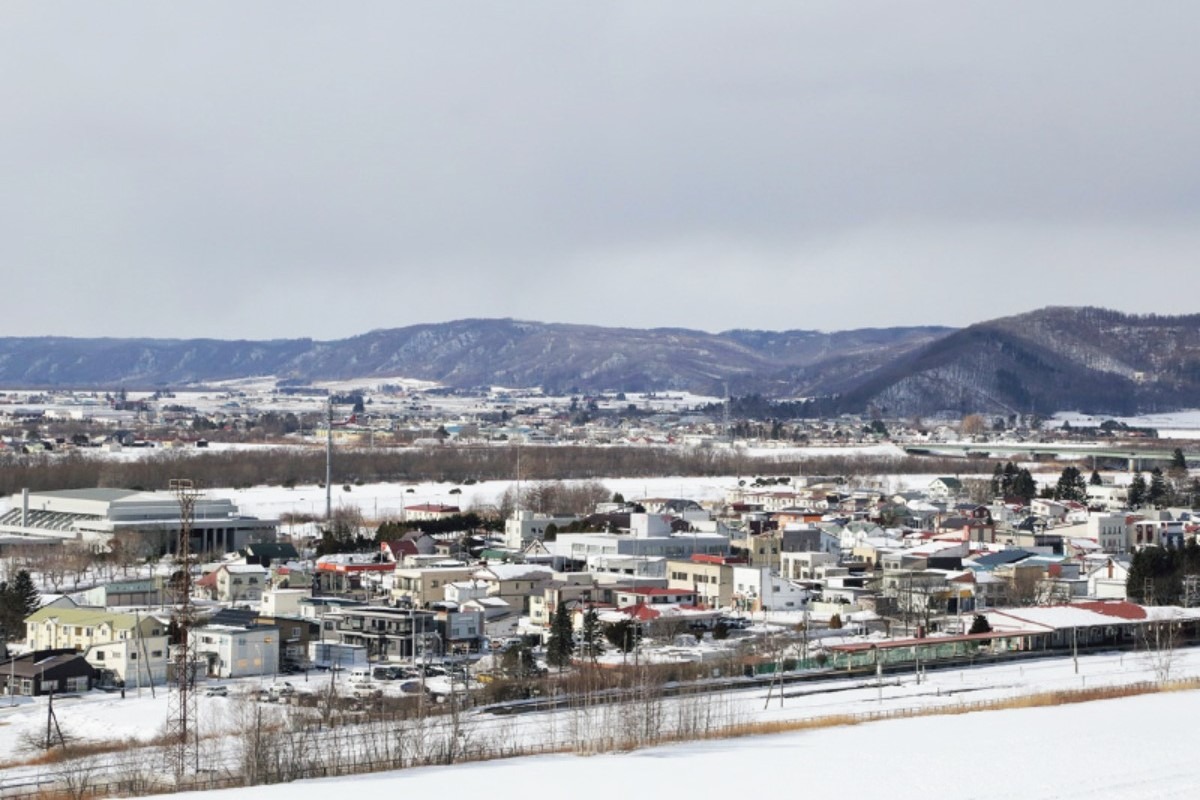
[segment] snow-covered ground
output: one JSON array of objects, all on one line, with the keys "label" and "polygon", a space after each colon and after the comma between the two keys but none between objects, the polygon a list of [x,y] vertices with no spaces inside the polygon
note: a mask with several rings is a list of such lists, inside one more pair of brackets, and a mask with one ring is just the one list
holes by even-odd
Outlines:
[{"label": "snow-covered ground", "polygon": [[[926,717],[724,741],[710,741],[595,757],[545,756],[420,769],[202,793],[205,799],[322,800],[332,793],[350,792],[364,796],[461,796],[506,800],[540,792],[546,786],[577,800],[624,798],[675,798],[692,794],[715,798],[770,798],[791,795],[855,798],[986,800],[1194,798],[1200,782],[1200,764],[1190,744],[1193,718],[1200,713],[1200,692],[1181,692],[1048,708],[995,711],[946,717]],[[1140,741],[1132,732],[1152,732],[1151,739]],[[196,799],[200,792],[165,796]]]},{"label": "snow-covered ground", "polygon": [[1059,426],[1064,422],[1069,422],[1074,427],[1097,426],[1106,420],[1111,419],[1135,427],[1148,427],[1156,429],[1160,438],[1169,439],[1177,439],[1200,440],[1200,408],[1159,414],[1150,414],[1128,417],[1114,417],[1099,415],[1089,415],[1078,412],[1060,412],[1053,417],[1053,421]]},{"label": "snow-covered ground", "polygon": [[[1090,688],[1155,680],[1163,675],[1164,657],[1135,653],[1113,653],[1081,656],[1077,674],[1070,658],[1043,659],[971,668],[929,671],[919,682],[912,673],[886,675],[881,679],[837,679],[788,685],[782,703],[776,691],[768,703],[768,689],[760,687],[664,700],[664,718],[669,720],[700,703],[711,711],[716,724],[782,721],[891,710],[942,707],[1021,696],[1045,691]],[[75,698],[60,698],[54,705],[60,724],[67,735],[83,740],[125,738],[147,740],[163,731],[168,705],[166,694],[160,687],[155,698],[147,688],[137,692],[130,688],[123,700],[120,695],[95,692]],[[547,744],[584,729],[611,730],[624,712],[617,706],[606,706],[583,711],[573,709],[500,717],[474,712],[468,716],[475,740],[500,740],[527,745]],[[231,684],[230,697],[198,696],[200,724],[205,734],[241,729],[254,691],[272,680],[250,679]],[[8,698],[0,698],[0,754],[19,755],[27,738],[45,731],[46,699],[19,698],[13,707]],[[1175,651],[1169,661],[1171,679],[1200,677],[1200,648]],[[313,673],[307,683],[301,675],[288,678],[299,692],[319,692],[328,687],[330,676]],[[12,778],[12,770],[0,770],[0,781]],[[33,768],[19,768],[16,773],[28,775]],[[581,725],[580,713],[593,714]]]},{"label": "snow-covered ground", "polygon": [[[861,798],[884,797],[890,800],[1078,798],[1116,800],[1195,797],[1200,781],[1200,765],[1191,743],[1192,721],[1200,711],[1200,692],[1188,691],[1062,706],[904,719],[795,733],[659,747],[628,753],[588,757],[566,755],[544,756],[202,793],[204,798],[317,800],[346,790],[364,797],[445,796],[512,798],[540,792],[545,786],[579,800],[620,797],[649,798],[697,794],[707,797],[774,797],[790,795]],[[169,797],[200,797],[200,792]]]}]

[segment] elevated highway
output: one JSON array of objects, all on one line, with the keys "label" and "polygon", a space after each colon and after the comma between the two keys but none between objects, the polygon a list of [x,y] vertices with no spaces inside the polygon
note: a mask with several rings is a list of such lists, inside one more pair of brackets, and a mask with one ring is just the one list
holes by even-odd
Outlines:
[{"label": "elevated highway", "polygon": [[[960,456],[1028,457],[1047,456],[1070,459],[1091,459],[1094,467],[1098,459],[1126,461],[1131,472],[1141,470],[1144,464],[1170,463],[1174,456],[1174,449],[1155,447],[1114,446],[1107,444],[1070,443],[994,442],[955,442],[904,446],[905,452],[911,455]],[[1194,460],[1195,454],[1184,454],[1188,460]]]}]

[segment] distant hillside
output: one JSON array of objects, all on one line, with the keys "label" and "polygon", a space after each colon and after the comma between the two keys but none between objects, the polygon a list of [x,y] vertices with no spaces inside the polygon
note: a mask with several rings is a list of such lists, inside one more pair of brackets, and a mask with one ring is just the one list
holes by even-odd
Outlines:
[{"label": "distant hillside", "polygon": [[379,377],[404,377],[435,381],[454,387],[501,385],[517,387],[541,386],[551,390],[683,390],[719,394],[727,382],[731,392],[758,392],[775,396],[826,392],[824,375],[844,372],[848,361],[858,373],[874,370],[888,361],[949,333],[949,328],[929,327],[850,331],[837,333],[738,331],[716,334],[680,329],[641,330],[577,325],[476,319],[375,331],[340,341],[287,340],[258,342],[204,340],[0,338],[0,387],[155,388],[262,375],[311,381]]},{"label": "distant hillside", "polygon": [[944,412],[1047,413],[1070,408],[1119,415],[1200,405],[1200,315],[1173,317],[1128,315],[1096,308],[1048,308],[1035,312],[976,324],[936,340],[867,375],[840,399],[845,410],[873,407],[886,414],[900,415]]},{"label": "distant hillside", "polygon": [[863,329],[839,332],[734,330],[716,334],[683,329],[638,329],[477,319],[381,330],[338,341],[291,340],[261,341],[29,338],[0,338],[0,387],[159,388],[256,376],[308,381],[407,377],[463,388],[492,385],[541,386],[550,391],[647,391],[686,390],[710,395],[756,393],[768,397],[826,397],[826,408],[855,412],[874,409],[891,416],[939,413],[1046,413],[1066,409],[1125,414],[1199,405],[1200,395],[1200,314],[1180,317],[1134,316],[1094,308],[1052,308],[980,323],[961,330],[939,327]]}]

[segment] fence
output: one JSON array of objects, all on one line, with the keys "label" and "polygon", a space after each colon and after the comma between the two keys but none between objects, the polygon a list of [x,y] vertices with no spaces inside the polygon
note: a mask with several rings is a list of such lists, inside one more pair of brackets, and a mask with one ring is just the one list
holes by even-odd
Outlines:
[{"label": "fence", "polygon": [[[214,766],[186,776],[179,782],[149,765],[166,763],[160,748],[149,748],[115,759],[82,758],[39,776],[28,776],[0,784],[0,798],[15,800],[56,800],[60,798],[129,797],[149,794],[228,788],[387,771],[421,766],[442,765],[558,753],[596,754],[697,739],[713,739],[803,730],[931,715],[949,715],[991,710],[1040,707],[1177,690],[1200,689],[1200,677],[1158,682],[1146,681],[1123,685],[1065,689],[1027,695],[935,705],[913,706],[768,722],[726,720],[724,724],[668,727],[647,726],[642,737],[634,730],[611,736],[612,727],[585,724],[565,733],[567,741],[522,743],[500,732],[495,741],[470,741],[465,720],[436,717],[380,722],[374,729],[358,724],[316,731],[266,731],[253,754],[245,749],[207,761]],[[643,702],[633,713],[658,714],[660,724],[665,718],[661,708],[655,713],[652,702]],[[372,751],[368,757],[347,757],[346,745]],[[602,709],[606,706],[580,707],[576,711]],[[702,702],[707,696],[698,693],[694,699]]]}]

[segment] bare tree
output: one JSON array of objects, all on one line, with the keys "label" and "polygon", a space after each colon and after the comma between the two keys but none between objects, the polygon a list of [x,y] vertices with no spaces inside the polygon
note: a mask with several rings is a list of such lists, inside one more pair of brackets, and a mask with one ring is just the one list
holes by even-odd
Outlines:
[{"label": "bare tree", "polygon": [[1176,648],[1179,643],[1181,623],[1178,618],[1179,612],[1172,608],[1170,615],[1165,619],[1158,619],[1146,622],[1139,630],[1139,637],[1146,661],[1154,672],[1156,680],[1161,683],[1167,682],[1170,678],[1176,657]]}]

